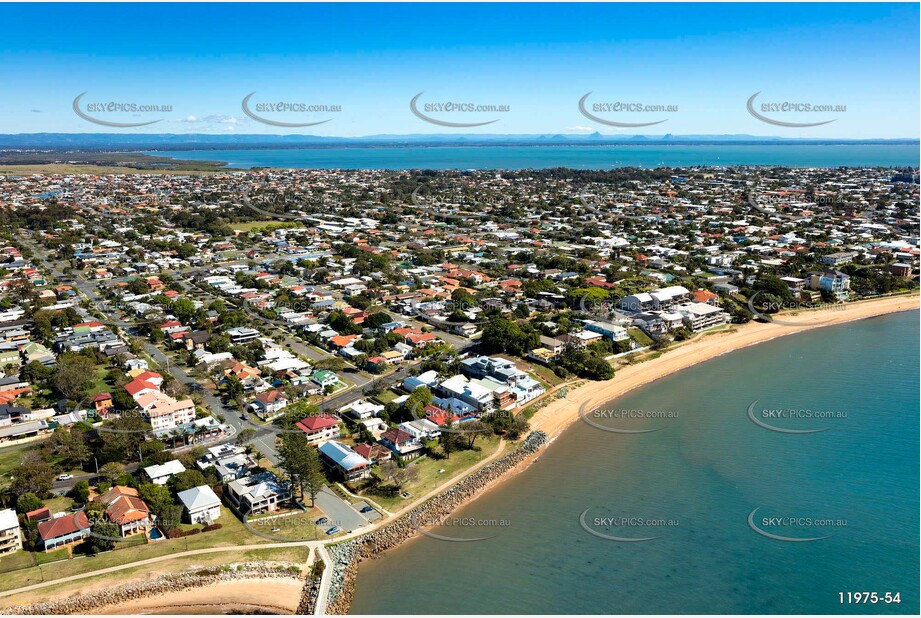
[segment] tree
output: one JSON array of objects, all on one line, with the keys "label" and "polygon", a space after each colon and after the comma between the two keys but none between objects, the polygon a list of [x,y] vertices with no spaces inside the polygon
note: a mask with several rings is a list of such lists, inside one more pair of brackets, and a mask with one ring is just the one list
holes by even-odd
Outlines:
[{"label": "tree", "polygon": [[111,483],[120,477],[123,473],[122,466],[115,462],[109,462],[100,467],[99,472],[99,477]]},{"label": "tree", "polygon": [[27,493],[32,493],[39,497],[47,496],[50,492],[55,474],[50,464],[43,459],[40,453],[30,450],[24,457],[18,468],[14,472],[14,477],[10,486],[11,491],[16,495],[21,495]]},{"label": "tree", "polygon": [[80,503],[85,503],[89,500],[90,490],[88,481],[83,480],[76,483],[76,484],[71,492],[71,496]]},{"label": "tree", "polygon": [[170,482],[176,493],[207,484],[204,476],[200,470],[193,469],[191,470],[186,470],[174,476]]},{"label": "tree", "polygon": [[164,485],[159,485],[152,483],[143,483],[138,487],[139,495],[147,504],[153,513],[160,517],[165,513],[167,508],[175,505],[170,489]]},{"label": "tree", "polygon": [[255,438],[257,432],[251,428],[245,428],[240,431],[237,435],[237,443],[243,445],[247,444]]},{"label": "tree", "polygon": [[86,440],[85,432],[76,427],[70,429],[57,427],[46,445],[47,450],[51,455],[60,458],[60,465],[66,469],[81,467],[91,456],[91,452]]},{"label": "tree", "polygon": [[450,453],[454,451],[457,445],[457,436],[452,432],[441,432],[439,439],[442,451],[444,454],[446,459],[449,459]]},{"label": "tree", "polygon": [[116,540],[121,537],[119,527],[112,523],[107,522],[103,520],[97,520],[91,527],[91,534],[80,546],[81,551],[85,551],[92,555],[102,552],[114,549]]},{"label": "tree", "polygon": [[54,369],[47,367],[37,360],[35,360],[28,363],[20,372],[20,378],[25,381],[32,383],[40,382],[49,379],[54,373]]},{"label": "tree", "polygon": [[105,426],[98,431],[102,444],[100,450],[103,459],[110,462],[116,461],[127,462],[135,459],[138,453],[139,445],[145,441],[145,433],[151,429],[150,425],[136,414],[130,414],[105,422]]},{"label": "tree", "polygon": [[64,397],[76,400],[83,396],[91,385],[94,379],[94,363],[85,356],[77,354],[64,354],[59,357],[52,378],[52,384]]},{"label": "tree", "polygon": [[16,503],[16,510],[18,513],[23,514],[42,508],[44,504],[41,499],[33,493],[28,492],[18,496]]},{"label": "tree", "polygon": [[317,449],[312,446],[304,434],[288,432],[283,435],[278,449],[279,459],[279,467],[286,473],[293,484],[298,490],[302,499],[306,495],[310,496],[312,506],[316,496],[325,484],[325,478]]}]

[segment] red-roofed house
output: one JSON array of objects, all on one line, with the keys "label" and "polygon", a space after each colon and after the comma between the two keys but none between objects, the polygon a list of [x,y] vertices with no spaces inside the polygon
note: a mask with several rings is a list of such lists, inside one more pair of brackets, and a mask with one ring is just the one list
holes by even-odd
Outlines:
[{"label": "red-roofed house", "polygon": [[412,459],[422,454],[423,446],[416,437],[401,429],[397,428],[393,428],[383,433],[379,442],[398,456],[405,459]]},{"label": "red-roofed house", "polygon": [[369,461],[374,465],[390,460],[392,458],[392,454],[390,450],[380,444],[373,444],[361,443],[352,448],[354,451]]},{"label": "red-roofed house", "polygon": [[44,521],[38,524],[38,535],[45,552],[65,546],[69,544],[81,541],[90,535],[90,525],[87,515],[83,510],[74,514]]},{"label": "red-roofed house", "polygon": [[339,427],[340,419],[333,415],[318,415],[307,417],[296,423],[296,427],[302,430],[306,435],[310,444],[317,444],[340,436]]}]

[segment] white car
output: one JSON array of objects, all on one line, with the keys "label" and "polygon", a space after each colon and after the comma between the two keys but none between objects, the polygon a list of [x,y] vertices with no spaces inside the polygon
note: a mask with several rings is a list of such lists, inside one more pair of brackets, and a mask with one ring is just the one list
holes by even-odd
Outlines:
[{"label": "white car", "polygon": [[57,480],[62,481],[70,480],[74,478],[73,474],[68,474],[64,473],[66,474],[62,474],[57,477]]}]

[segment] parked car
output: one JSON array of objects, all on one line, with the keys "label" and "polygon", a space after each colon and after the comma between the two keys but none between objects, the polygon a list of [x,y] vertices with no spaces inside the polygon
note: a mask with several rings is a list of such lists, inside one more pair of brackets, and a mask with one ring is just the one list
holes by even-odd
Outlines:
[{"label": "parked car", "polygon": [[321,518],[317,519],[315,523],[318,525],[322,525],[328,523],[329,521],[327,517],[319,517]]},{"label": "parked car", "polygon": [[332,535],[338,533],[341,529],[337,526],[333,526],[324,532],[328,535]]}]

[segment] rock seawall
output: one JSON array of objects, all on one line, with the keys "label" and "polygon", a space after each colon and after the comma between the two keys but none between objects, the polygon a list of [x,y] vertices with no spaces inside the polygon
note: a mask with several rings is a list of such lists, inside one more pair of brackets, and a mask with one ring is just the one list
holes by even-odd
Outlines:
[{"label": "rock seawall", "polygon": [[145,598],[152,596],[172,593],[225,581],[259,578],[292,578],[301,579],[300,572],[284,566],[271,566],[260,563],[242,563],[237,565],[202,569],[194,572],[162,575],[153,580],[126,584],[90,594],[78,594],[70,598],[5,608],[0,613],[6,615],[87,614],[107,606]]},{"label": "rock seawall", "polygon": [[444,492],[396,519],[391,523],[373,532],[340,544],[333,545],[328,548],[332,561],[332,576],[326,614],[347,614],[351,604],[359,562],[371,558],[406,541],[418,532],[418,522],[436,521],[445,516],[478,493],[485,487],[503,476],[539,450],[547,442],[547,435],[539,430],[530,433],[517,449],[498,460],[481,468]]}]

